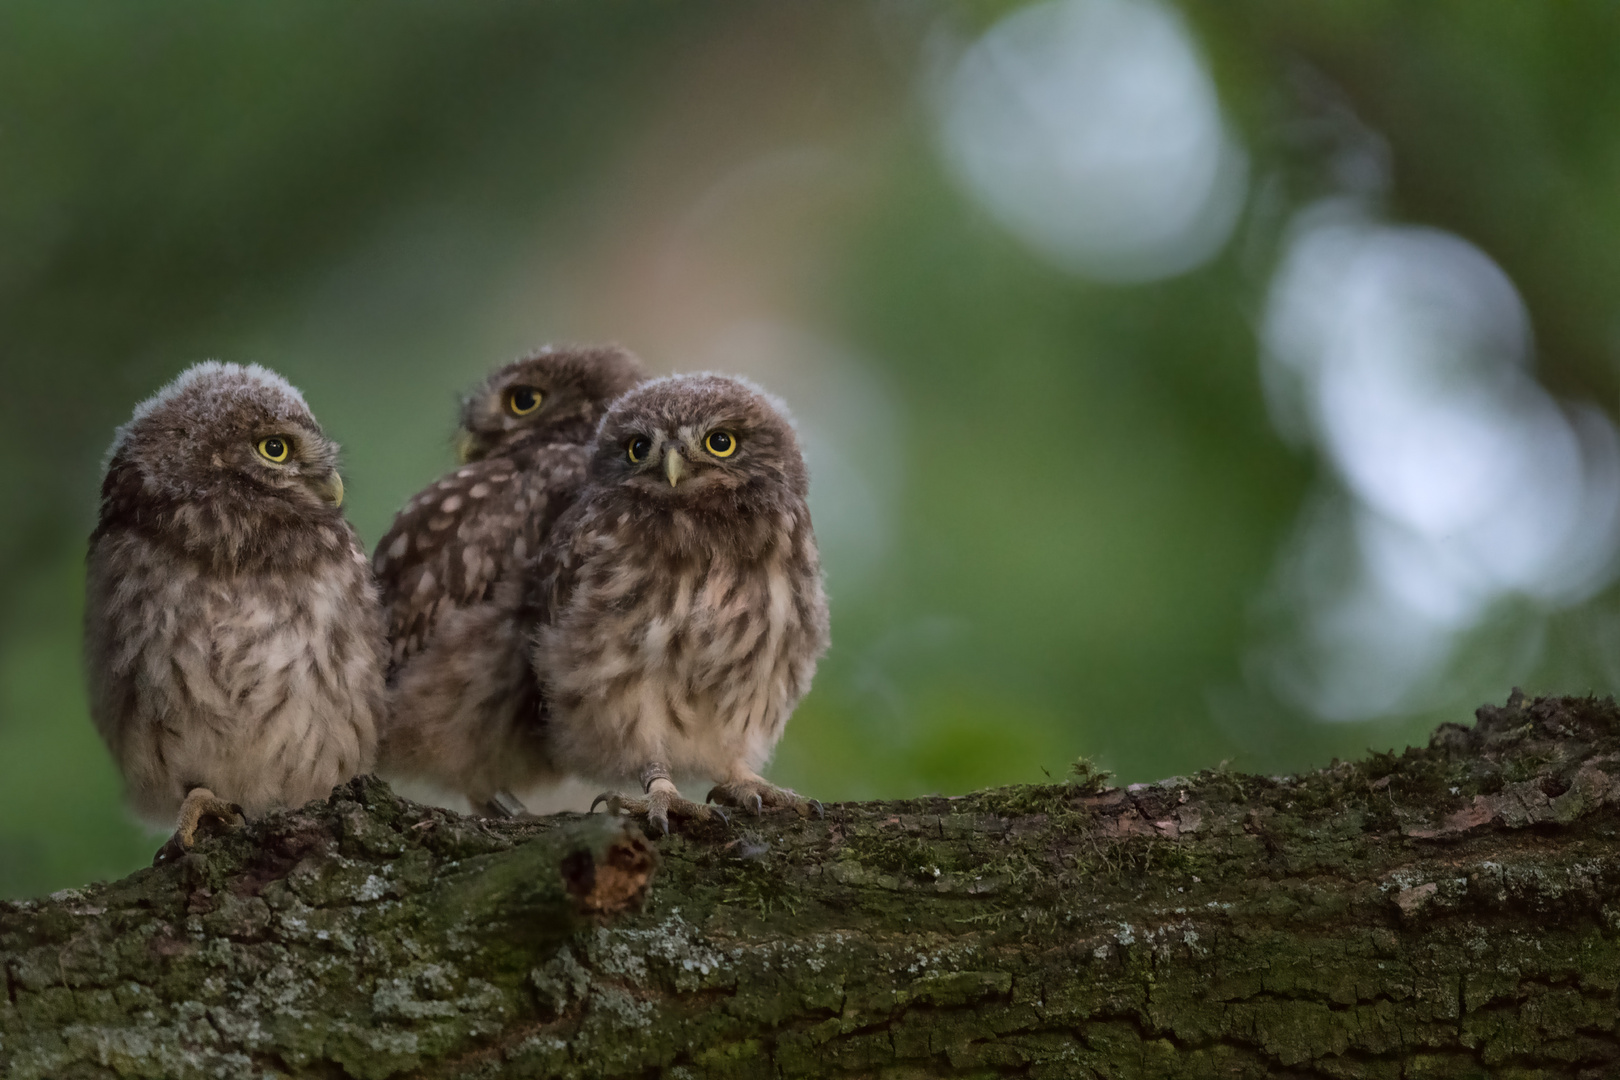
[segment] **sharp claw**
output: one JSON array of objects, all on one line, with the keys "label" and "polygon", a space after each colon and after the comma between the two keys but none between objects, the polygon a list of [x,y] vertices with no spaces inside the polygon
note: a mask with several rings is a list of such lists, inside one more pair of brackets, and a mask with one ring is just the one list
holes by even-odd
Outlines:
[{"label": "sharp claw", "polygon": [[652,819],[660,826],[664,836],[669,836],[670,832],[669,818],[665,815],[660,815]]},{"label": "sharp claw", "polygon": [[818,818],[824,820],[826,816],[825,809],[820,800],[812,799],[808,801],[814,809]]},{"label": "sharp claw", "polygon": [[762,815],[763,807],[763,801],[761,797],[757,792],[752,795],[753,808],[753,812],[756,817]]},{"label": "sharp claw", "polygon": [[729,827],[731,823],[729,815],[723,808],[716,806],[712,808],[712,813],[716,816]]},{"label": "sharp claw", "polygon": [[717,794],[722,790],[717,786],[710,789],[706,796],[705,801],[706,804],[713,803]]},{"label": "sharp claw", "polygon": [[601,793],[593,801],[587,813],[594,813],[598,805],[611,801],[612,796],[608,793]]},{"label": "sharp claw", "polygon": [[187,853],[177,836],[170,838],[154,855],[152,865],[156,867],[178,859]]}]

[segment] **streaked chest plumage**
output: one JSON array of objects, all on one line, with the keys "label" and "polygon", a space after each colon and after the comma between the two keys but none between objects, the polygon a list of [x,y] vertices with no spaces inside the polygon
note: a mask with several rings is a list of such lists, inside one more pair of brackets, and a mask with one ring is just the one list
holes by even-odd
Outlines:
[{"label": "streaked chest plumage", "polygon": [[538,637],[535,663],[553,712],[559,758],[573,770],[604,777],[631,777],[645,760],[663,760],[679,775],[715,775],[737,760],[759,769],[772,751],[795,704],[807,689],[828,633],[818,565],[806,516],[787,513],[763,526],[755,544],[717,544],[701,539],[703,531],[673,515],[663,536],[648,536],[627,516],[614,517],[604,509],[582,531],[592,540],[576,548],[568,595]]},{"label": "streaked chest plumage", "polygon": [[136,811],[157,818],[171,816],[190,785],[204,786],[253,813],[322,797],[336,784],[372,766],[382,701],[382,646],[380,621],[362,553],[353,548],[296,568],[273,567],[222,574],[131,533],[106,535],[91,552],[86,619],[94,718],[121,766]]}]

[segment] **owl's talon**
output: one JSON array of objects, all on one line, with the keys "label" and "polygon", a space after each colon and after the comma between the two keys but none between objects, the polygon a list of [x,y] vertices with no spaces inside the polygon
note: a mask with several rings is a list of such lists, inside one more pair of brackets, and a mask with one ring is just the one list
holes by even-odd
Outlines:
[{"label": "owl's talon", "polygon": [[636,798],[609,791],[598,795],[591,805],[591,813],[600,804],[606,804],[609,815],[628,814],[634,816],[650,815],[652,811],[650,800],[643,798]]},{"label": "owl's talon", "polygon": [[748,810],[755,816],[762,816],[764,809],[792,808],[802,817],[808,817],[813,809],[821,818],[826,815],[819,801],[803,799],[793,791],[775,786],[755,775],[718,783],[709,793],[709,799],[717,803]]},{"label": "owl's talon", "polygon": [[183,857],[187,852],[180,842],[178,835],[174,835],[169,838],[158,850],[154,855],[151,866],[156,867]]},{"label": "owl's talon", "polygon": [[604,792],[592,802],[591,811],[595,811],[596,806],[605,802],[610,813],[624,813],[631,816],[644,818],[650,825],[656,825],[666,837],[671,831],[670,817],[695,821],[719,819],[729,824],[729,819],[720,808],[692,802],[679,795],[671,786],[669,790],[657,785],[644,797],[628,797],[615,792]]},{"label": "owl's talon", "polygon": [[206,788],[194,788],[185,796],[178,815],[176,831],[154,856],[153,865],[158,865],[181,857],[194,847],[200,835],[229,831],[242,827],[247,820],[240,804],[221,800]]},{"label": "owl's talon", "polygon": [[808,799],[808,806],[813,809],[818,819],[825,820],[826,815],[825,808],[821,801],[816,799]]}]

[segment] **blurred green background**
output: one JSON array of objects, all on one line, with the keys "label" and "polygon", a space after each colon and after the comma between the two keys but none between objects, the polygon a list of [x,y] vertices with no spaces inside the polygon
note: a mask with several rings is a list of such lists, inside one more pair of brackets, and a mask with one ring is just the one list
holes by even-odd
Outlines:
[{"label": "blurred green background", "polygon": [[1620,393],[1620,9],[1611,3],[1243,3],[1174,7],[1160,0],[1066,0],[1047,4],[662,2],[64,3],[0,6],[0,451],[0,896],[36,893],[131,871],[156,844],[121,808],[117,776],[87,719],[79,657],[83,548],[95,514],[100,454],[133,405],[197,359],[256,360],[288,375],[344,447],[352,520],[371,543],[410,494],[447,466],[456,394],[493,366],[545,341],[619,340],[660,370],[743,371],[787,398],[805,431],[833,610],[834,646],[779,750],[772,777],[825,800],[951,791],[1059,775],[1082,754],[1133,782],[1219,765],[1274,774],[1412,742],[1510,688],[1608,693],[1620,679],[1620,600],[1614,588],[1620,461],[1612,420]]}]

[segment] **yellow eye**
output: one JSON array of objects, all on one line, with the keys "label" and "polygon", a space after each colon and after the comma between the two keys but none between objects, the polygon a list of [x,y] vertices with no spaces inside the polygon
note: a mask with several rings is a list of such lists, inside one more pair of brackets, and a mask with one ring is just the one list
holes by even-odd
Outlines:
[{"label": "yellow eye", "polygon": [[290,453],[290,441],[283,437],[277,436],[271,436],[258,441],[256,448],[259,454],[268,461],[279,464],[287,461]]},{"label": "yellow eye", "polygon": [[633,463],[639,463],[645,459],[652,446],[651,440],[645,436],[635,436],[628,441],[626,448],[629,461]]},{"label": "yellow eye", "polygon": [[507,391],[507,407],[515,416],[525,416],[531,414],[540,407],[543,397],[541,391],[532,387],[520,386]]},{"label": "yellow eye", "polygon": [[725,458],[731,456],[737,448],[737,440],[731,433],[723,431],[716,431],[711,433],[704,439],[704,445],[707,450],[716,457]]}]

